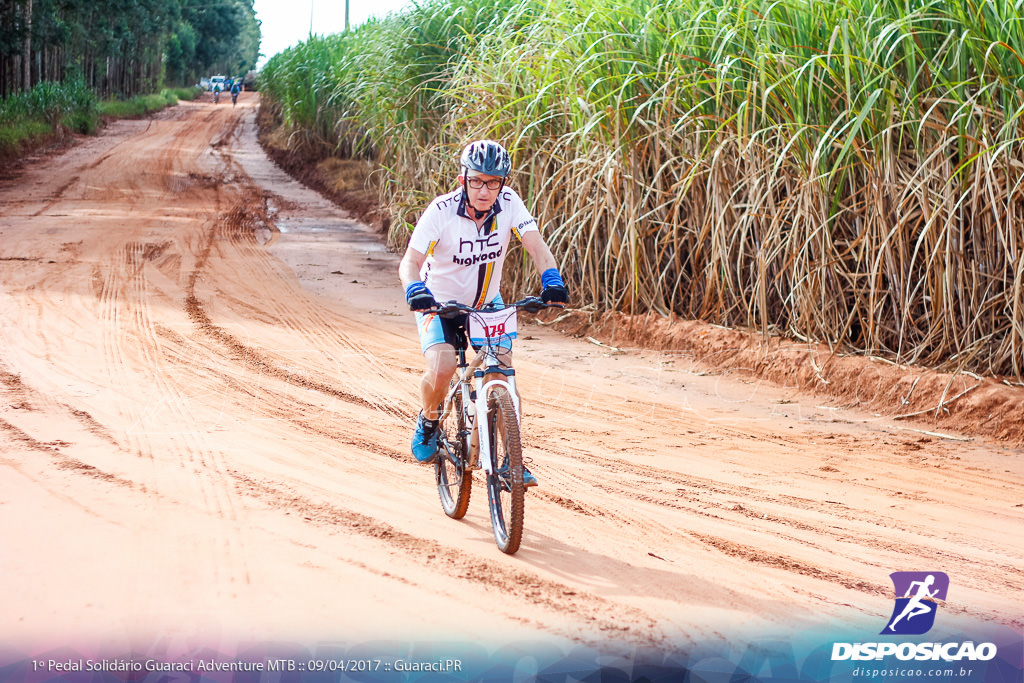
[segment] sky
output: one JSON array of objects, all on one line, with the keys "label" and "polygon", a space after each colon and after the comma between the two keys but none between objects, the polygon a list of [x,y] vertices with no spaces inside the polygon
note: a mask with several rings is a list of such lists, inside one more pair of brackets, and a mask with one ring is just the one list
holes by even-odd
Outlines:
[{"label": "sky", "polygon": [[[345,0],[254,0],[254,6],[257,19],[261,21],[261,56],[258,66],[262,66],[268,58],[306,39],[310,32],[312,15],[312,32],[318,34],[329,34],[341,32],[345,27]],[[412,0],[349,0],[349,22],[351,27],[357,26],[373,16],[383,17],[394,11],[399,11],[412,5]]]}]

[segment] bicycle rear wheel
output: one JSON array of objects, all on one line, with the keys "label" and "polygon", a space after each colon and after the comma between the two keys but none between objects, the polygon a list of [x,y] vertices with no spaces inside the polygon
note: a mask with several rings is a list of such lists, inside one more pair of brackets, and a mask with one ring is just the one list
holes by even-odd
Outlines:
[{"label": "bicycle rear wheel", "polygon": [[492,526],[496,543],[499,549],[506,554],[513,554],[520,548],[524,524],[524,495],[522,449],[519,427],[511,397],[504,386],[494,386],[489,390],[487,404],[488,408],[487,417],[490,436],[491,457],[496,469],[487,476],[487,487]]},{"label": "bicycle rear wheel", "polygon": [[467,513],[472,486],[472,471],[467,469],[467,461],[464,416],[460,392],[456,392],[448,417],[440,427],[438,456],[435,462],[435,477],[442,507],[446,515],[454,519],[461,519]]}]

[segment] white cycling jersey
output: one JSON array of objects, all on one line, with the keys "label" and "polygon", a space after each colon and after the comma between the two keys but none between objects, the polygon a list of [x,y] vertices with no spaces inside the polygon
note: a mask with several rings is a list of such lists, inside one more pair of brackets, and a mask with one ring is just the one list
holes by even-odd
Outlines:
[{"label": "white cycling jersey", "polygon": [[450,193],[436,198],[427,208],[418,221],[408,245],[427,256],[419,276],[439,303],[453,300],[477,307],[498,297],[503,265],[512,233],[521,240],[523,233],[538,230],[537,223],[517,193],[509,187],[503,187],[490,212],[480,228],[467,215],[462,187]]}]

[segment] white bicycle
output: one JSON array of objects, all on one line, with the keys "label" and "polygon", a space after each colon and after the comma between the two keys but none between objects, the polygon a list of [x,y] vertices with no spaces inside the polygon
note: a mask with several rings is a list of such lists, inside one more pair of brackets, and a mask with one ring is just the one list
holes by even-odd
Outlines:
[{"label": "white bicycle", "polygon": [[489,305],[479,309],[451,301],[427,312],[450,318],[466,314],[469,341],[479,350],[472,361],[467,363],[465,349],[457,349],[457,372],[442,405],[439,427],[439,450],[435,465],[435,477],[442,507],[449,518],[460,519],[467,513],[471,492],[473,471],[482,469],[486,480],[491,521],[496,543],[501,552],[513,554],[520,548],[524,525],[524,497],[523,464],[519,398],[515,388],[515,370],[501,361],[502,350],[508,350],[515,335],[519,308],[534,313],[544,308],[563,306],[545,303],[538,297],[530,297],[506,306]]}]

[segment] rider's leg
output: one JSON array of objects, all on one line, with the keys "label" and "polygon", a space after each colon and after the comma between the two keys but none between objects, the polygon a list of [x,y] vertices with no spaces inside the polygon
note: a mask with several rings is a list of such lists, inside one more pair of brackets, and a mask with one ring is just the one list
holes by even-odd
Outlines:
[{"label": "rider's leg", "polygon": [[427,363],[427,367],[421,379],[421,388],[422,408],[424,415],[427,419],[436,420],[439,416],[438,409],[448,390],[450,381],[455,372],[457,364],[456,352],[453,346],[445,343],[429,346],[424,353]]},{"label": "rider's leg", "polygon": [[438,330],[430,331],[431,320],[417,316],[421,325],[421,343],[427,366],[421,380],[421,408],[411,445],[412,453],[418,462],[429,463],[435,460],[438,447],[438,408],[444,398],[457,363],[455,349],[451,344],[446,343]]}]

